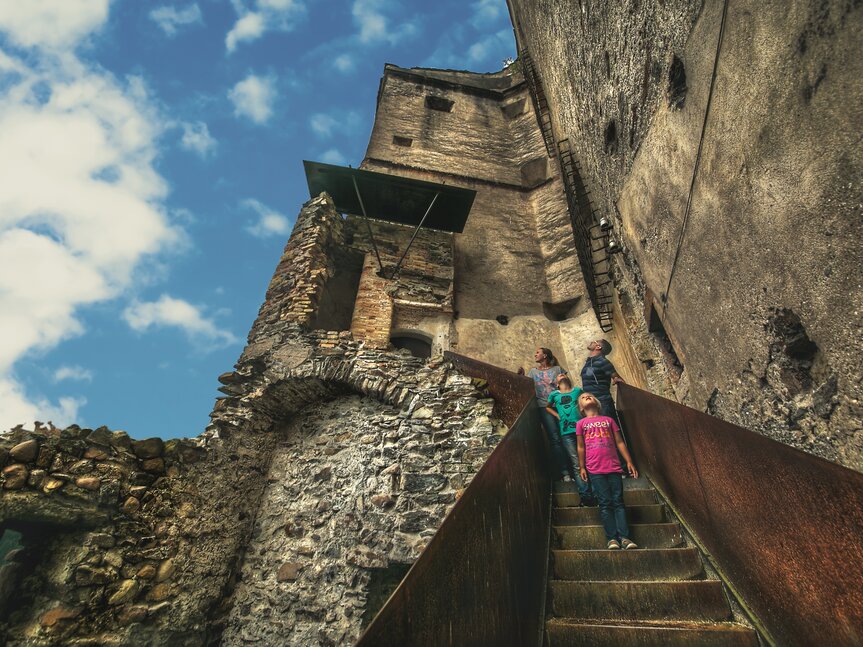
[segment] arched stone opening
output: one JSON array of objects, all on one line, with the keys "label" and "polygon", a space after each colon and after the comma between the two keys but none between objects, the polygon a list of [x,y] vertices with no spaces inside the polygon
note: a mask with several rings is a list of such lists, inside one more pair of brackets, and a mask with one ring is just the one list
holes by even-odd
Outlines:
[{"label": "arched stone opening", "polygon": [[391,335],[390,342],[395,348],[409,351],[412,356],[419,358],[430,358],[432,354],[432,337],[429,335],[420,331],[412,330],[395,330]]}]

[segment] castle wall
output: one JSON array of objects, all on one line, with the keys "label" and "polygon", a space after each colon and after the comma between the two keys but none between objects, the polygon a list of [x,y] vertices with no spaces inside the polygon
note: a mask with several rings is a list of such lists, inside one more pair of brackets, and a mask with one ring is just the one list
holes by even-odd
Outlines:
[{"label": "castle wall", "polygon": [[723,4],[688,1],[624,4],[562,0],[509,0],[521,47],[528,49],[545,87],[557,140],[568,137],[601,213],[612,218],[626,251],[618,265],[618,286],[631,306],[624,316],[632,333],[632,344],[642,363],[662,365],[659,337],[644,328],[644,306],[652,304],[685,370],[673,390],[682,402],[851,467],[863,469],[860,309],[861,159],[860,135],[863,61],[860,50],[863,9],[850,3],[730,2],[691,207],[681,236],[717,49]]},{"label": "castle wall", "polygon": [[[547,153],[526,86],[521,76],[511,70],[489,75],[427,70],[406,70],[387,65],[379,93],[376,118],[363,168],[474,189],[477,195],[463,232],[454,234],[454,318],[447,348],[511,370],[529,365],[536,346],[549,346],[566,365],[580,366],[587,341],[601,335],[590,307],[578,265],[573,233],[558,172]],[[443,101],[444,110],[428,107],[428,96]],[[426,323],[431,328],[439,329],[440,321]]]}]

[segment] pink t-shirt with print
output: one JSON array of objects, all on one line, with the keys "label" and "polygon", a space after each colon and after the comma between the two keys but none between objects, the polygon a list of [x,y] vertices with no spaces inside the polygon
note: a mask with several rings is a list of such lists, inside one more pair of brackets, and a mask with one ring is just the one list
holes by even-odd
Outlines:
[{"label": "pink t-shirt with print", "polygon": [[577,422],[576,435],[584,437],[585,449],[585,458],[586,468],[589,473],[598,474],[617,473],[622,471],[618,456],[614,434],[620,430],[612,418],[604,416],[597,416],[583,419]]}]

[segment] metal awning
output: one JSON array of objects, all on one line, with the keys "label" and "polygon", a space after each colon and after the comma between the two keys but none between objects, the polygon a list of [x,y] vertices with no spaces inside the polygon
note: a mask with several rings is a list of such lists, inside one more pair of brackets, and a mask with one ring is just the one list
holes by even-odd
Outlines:
[{"label": "metal awning", "polygon": [[476,194],[473,190],[407,178],[399,176],[308,161],[303,161],[311,198],[325,191],[331,196],[340,212],[407,225],[418,226],[428,210],[423,227],[455,233],[462,233]]}]

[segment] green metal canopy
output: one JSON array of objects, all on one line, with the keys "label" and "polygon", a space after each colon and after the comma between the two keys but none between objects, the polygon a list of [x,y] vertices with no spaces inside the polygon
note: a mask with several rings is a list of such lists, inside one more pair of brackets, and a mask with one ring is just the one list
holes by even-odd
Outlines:
[{"label": "green metal canopy", "polygon": [[406,178],[399,176],[308,161],[303,161],[305,169],[310,195],[314,197],[325,191],[331,196],[339,212],[403,224],[456,233],[462,232],[475,197],[476,191],[463,188]]}]

